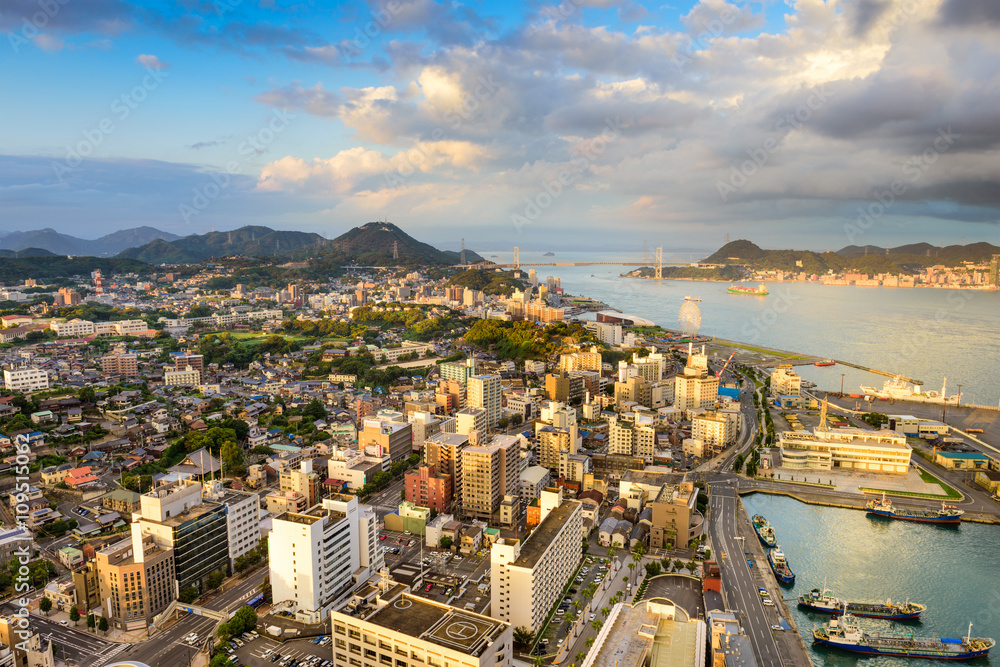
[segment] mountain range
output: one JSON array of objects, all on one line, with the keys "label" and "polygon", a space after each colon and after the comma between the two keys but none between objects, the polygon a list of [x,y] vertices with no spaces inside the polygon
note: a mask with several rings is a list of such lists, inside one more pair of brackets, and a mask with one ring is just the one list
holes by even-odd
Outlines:
[{"label": "mountain range", "polygon": [[758,270],[777,270],[820,274],[832,270],[836,272],[853,271],[872,274],[879,273],[911,273],[918,272],[929,266],[938,265],[955,266],[963,262],[983,263],[989,261],[994,254],[1000,254],[1000,247],[985,242],[939,247],[924,243],[910,244],[887,249],[873,246],[847,246],[835,252],[831,251],[819,253],[813,251],[782,249],[773,250],[763,249],[748,240],[736,240],[725,245],[702,262],[710,264],[741,265]]},{"label": "mountain range", "polygon": [[88,240],[61,233],[49,228],[23,232],[15,231],[0,236],[0,249],[18,251],[29,249],[45,250],[56,255],[91,256],[113,256],[131,247],[146,244],[156,239],[171,241],[181,237],[150,227],[144,226],[116,231],[94,240]]}]

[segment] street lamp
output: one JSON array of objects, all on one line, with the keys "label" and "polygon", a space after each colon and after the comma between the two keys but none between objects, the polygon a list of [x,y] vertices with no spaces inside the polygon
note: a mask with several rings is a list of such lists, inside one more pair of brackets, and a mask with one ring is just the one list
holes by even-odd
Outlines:
[{"label": "street lamp", "polygon": [[844,381],[845,373],[841,373],[842,381],[840,394],[842,399],[844,392]]}]

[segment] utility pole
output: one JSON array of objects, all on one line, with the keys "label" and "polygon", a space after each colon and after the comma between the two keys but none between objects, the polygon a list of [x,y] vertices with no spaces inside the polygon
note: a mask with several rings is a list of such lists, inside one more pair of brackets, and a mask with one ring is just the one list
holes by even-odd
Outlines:
[{"label": "utility pole", "polygon": [[840,395],[843,397],[844,391],[844,378],[845,374],[841,372],[842,379]]}]

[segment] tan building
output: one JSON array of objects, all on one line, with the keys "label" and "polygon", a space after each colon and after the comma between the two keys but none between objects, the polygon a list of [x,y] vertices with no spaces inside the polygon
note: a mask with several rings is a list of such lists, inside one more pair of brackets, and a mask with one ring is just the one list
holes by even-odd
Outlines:
[{"label": "tan building", "polygon": [[488,428],[487,423],[487,412],[481,408],[467,407],[455,413],[456,430],[458,434],[466,436],[472,441],[478,443],[480,439],[485,437]]},{"label": "tan building", "polygon": [[398,413],[393,414],[381,413],[374,417],[363,419],[363,429],[358,435],[358,446],[362,449],[370,445],[380,448],[383,453],[389,454],[391,461],[396,462],[407,458],[412,452],[412,426]]},{"label": "tan building", "polygon": [[4,667],[54,667],[55,663],[52,642],[32,630],[30,626],[25,630],[21,624],[21,617],[11,615],[0,616],[0,664]]},{"label": "tan building", "polygon": [[118,375],[128,377],[136,377],[139,375],[138,366],[138,358],[136,354],[116,354],[102,357],[102,368],[104,373],[111,375]]},{"label": "tan building", "polygon": [[624,413],[609,418],[608,447],[608,454],[616,454],[642,458],[648,463],[652,462],[656,447],[656,433],[653,417],[638,413]]},{"label": "tan building", "polygon": [[96,561],[88,561],[72,571],[72,580],[76,589],[77,603],[82,613],[86,612],[101,606],[100,587],[100,580]]},{"label": "tan building", "polygon": [[793,369],[792,365],[780,365],[771,373],[769,392],[771,396],[784,396],[791,395],[798,396],[801,392],[801,378]]},{"label": "tan building", "polygon": [[563,371],[556,374],[549,374],[545,376],[545,395],[548,400],[568,403],[577,398],[583,399],[585,382],[583,378],[579,376],[572,376]]},{"label": "tan building", "polygon": [[179,371],[185,370],[188,366],[202,374],[204,371],[204,355],[196,354],[187,354],[185,355],[181,355],[174,358],[175,364],[175,369]]},{"label": "tan building", "polygon": [[305,507],[311,507],[320,502],[321,498],[322,479],[319,474],[313,471],[313,459],[302,460],[299,469],[289,468],[282,469],[279,478],[279,487],[282,492],[295,492],[304,497]]},{"label": "tan building", "polygon": [[[643,600],[633,605],[624,602],[614,605],[580,667],[703,667],[706,663],[707,632],[705,622],[690,616],[683,608],[664,598]],[[751,667],[756,663],[734,660],[723,664]]]},{"label": "tan building", "polygon": [[201,372],[189,366],[183,370],[167,371],[163,373],[163,381],[165,386],[196,386],[201,384]]},{"label": "tan building", "polygon": [[655,549],[668,548],[686,548],[695,535],[693,528],[702,524],[704,519],[696,511],[697,491],[692,483],[685,482],[677,485],[664,484],[650,505],[652,509],[652,525],[650,533],[650,547]]},{"label": "tan building", "polygon": [[674,406],[681,410],[701,409],[714,406],[718,398],[719,379],[709,372],[707,355],[701,354],[694,354],[689,346],[689,358],[683,372],[674,377]]},{"label": "tan building", "polygon": [[451,498],[459,501],[462,496],[462,453],[469,444],[469,439],[467,435],[447,433],[439,433],[432,436],[425,442],[424,451],[424,458],[427,465],[435,469],[437,473],[446,475],[451,478]]},{"label": "tan building", "polygon": [[146,535],[136,540],[134,536],[115,543],[97,552],[97,567],[102,611],[113,627],[123,630],[133,630],[146,628],[153,618],[164,610],[177,595],[173,555],[172,550],[158,547],[151,536]]},{"label": "tan building", "polygon": [[486,413],[486,426],[488,430],[496,427],[501,415],[502,397],[501,378],[497,375],[477,375],[469,378],[467,382],[467,392],[466,399],[468,407],[483,409]]},{"label": "tan building", "polygon": [[912,449],[906,442],[906,436],[892,431],[870,431],[857,428],[842,428],[834,430],[815,428],[812,433],[792,431],[781,432],[779,436],[779,446],[781,450],[782,467],[789,469],[816,470],[849,469],[902,474],[908,473]]},{"label": "tan building", "polygon": [[727,414],[719,412],[706,412],[696,415],[692,421],[691,437],[701,440],[709,451],[716,453],[736,442],[737,430],[733,417],[738,419],[738,415]]},{"label": "tan building", "polygon": [[140,494],[126,489],[116,489],[100,497],[102,506],[112,511],[117,511],[123,516],[129,516],[134,512],[139,511],[140,505]]},{"label": "tan building", "polygon": [[523,541],[510,538],[500,538],[491,548],[491,616],[515,627],[526,627],[535,632],[539,630],[579,565],[582,552],[581,540],[582,530],[582,503],[562,499],[562,489],[548,488],[543,490],[539,499],[540,523]]},{"label": "tan building", "polygon": [[520,490],[520,442],[517,436],[495,436],[489,445],[469,446],[462,451],[461,507],[464,515],[491,521],[498,512],[504,497],[518,495]]},{"label": "tan building", "polygon": [[276,516],[284,512],[301,512],[306,510],[309,506],[306,502],[306,497],[300,493],[293,491],[284,491],[276,490],[269,493],[265,499],[266,509],[272,516]]},{"label": "tan building", "polygon": [[600,372],[602,369],[602,358],[600,353],[596,351],[589,352],[580,352],[560,355],[559,370],[567,372],[578,371],[595,371]]}]

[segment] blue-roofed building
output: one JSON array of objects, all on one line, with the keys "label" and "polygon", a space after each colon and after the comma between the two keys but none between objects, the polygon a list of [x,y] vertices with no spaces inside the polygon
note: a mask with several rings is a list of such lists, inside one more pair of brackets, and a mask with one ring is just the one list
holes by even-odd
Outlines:
[{"label": "blue-roofed building", "polygon": [[993,460],[988,456],[979,452],[936,452],[934,461],[946,469],[964,470],[989,469]]},{"label": "blue-roofed building", "polygon": [[740,387],[730,387],[720,386],[718,389],[718,394],[720,397],[725,396],[737,402],[740,398]]}]

